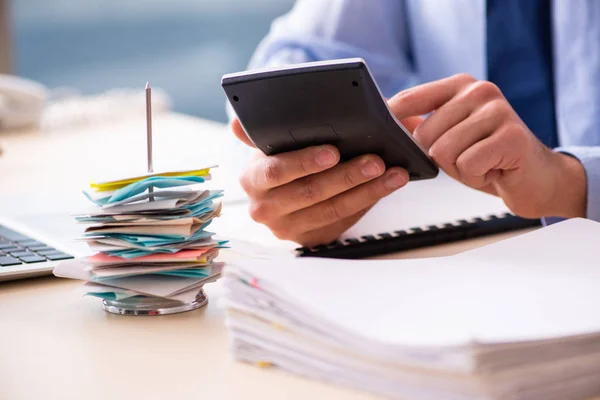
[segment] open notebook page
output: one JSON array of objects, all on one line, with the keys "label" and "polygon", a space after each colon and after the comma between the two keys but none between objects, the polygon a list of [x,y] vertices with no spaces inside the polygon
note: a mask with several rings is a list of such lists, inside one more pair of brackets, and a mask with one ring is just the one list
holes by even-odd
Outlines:
[{"label": "open notebook page", "polygon": [[443,224],[461,219],[465,219],[507,212],[508,209],[500,198],[472,189],[458,182],[441,172],[437,178],[430,180],[411,182],[408,185],[380,201],[353,227],[344,234],[342,238],[349,238],[408,229],[414,227]]}]

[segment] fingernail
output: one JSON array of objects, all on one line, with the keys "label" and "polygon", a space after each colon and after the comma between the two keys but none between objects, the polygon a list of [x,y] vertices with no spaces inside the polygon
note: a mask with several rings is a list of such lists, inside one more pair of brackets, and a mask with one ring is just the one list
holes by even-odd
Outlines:
[{"label": "fingernail", "polygon": [[362,172],[365,178],[372,178],[377,176],[381,174],[381,169],[374,161],[370,160],[362,164],[361,169]]},{"label": "fingernail", "polygon": [[321,167],[328,167],[334,165],[337,160],[337,158],[335,154],[332,150],[328,149],[324,149],[320,151],[319,152],[316,157],[316,163]]},{"label": "fingernail", "polygon": [[402,174],[398,173],[393,173],[385,179],[384,184],[387,189],[393,190],[399,188],[405,184],[406,183],[406,179],[405,178]]}]

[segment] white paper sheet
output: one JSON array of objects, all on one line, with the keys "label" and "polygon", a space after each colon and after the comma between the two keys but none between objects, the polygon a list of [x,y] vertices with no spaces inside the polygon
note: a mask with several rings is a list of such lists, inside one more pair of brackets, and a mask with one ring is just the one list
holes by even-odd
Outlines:
[{"label": "white paper sheet", "polygon": [[589,220],[574,219],[457,256],[433,259],[377,261],[359,261],[316,259],[256,260],[232,260],[232,271],[242,271],[256,278],[264,288],[306,313],[329,323],[331,327],[352,333],[373,342],[395,346],[463,346],[473,343],[496,343],[546,339],[600,332],[600,319],[597,309],[600,302],[600,266],[597,242],[600,237],[600,224]]}]

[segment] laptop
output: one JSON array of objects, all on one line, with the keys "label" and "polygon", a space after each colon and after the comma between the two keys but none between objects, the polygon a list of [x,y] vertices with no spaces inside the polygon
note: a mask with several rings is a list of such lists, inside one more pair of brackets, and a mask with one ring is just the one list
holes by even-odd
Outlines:
[{"label": "laptop", "polygon": [[57,199],[45,201],[41,199],[9,198],[1,197],[0,205],[0,282],[47,275],[51,275],[53,269],[60,261],[89,255],[90,251],[86,244],[76,240],[82,233],[83,227],[77,224],[72,216],[65,208],[64,199]]}]

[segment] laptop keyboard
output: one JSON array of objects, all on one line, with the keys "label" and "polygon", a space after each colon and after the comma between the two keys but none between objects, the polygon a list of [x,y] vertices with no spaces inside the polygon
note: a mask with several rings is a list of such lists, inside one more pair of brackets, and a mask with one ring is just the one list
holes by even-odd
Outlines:
[{"label": "laptop keyboard", "polygon": [[51,261],[70,259],[74,257],[36,240],[1,225],[0,226],[0,272],[2,267],[15,266]]}]

